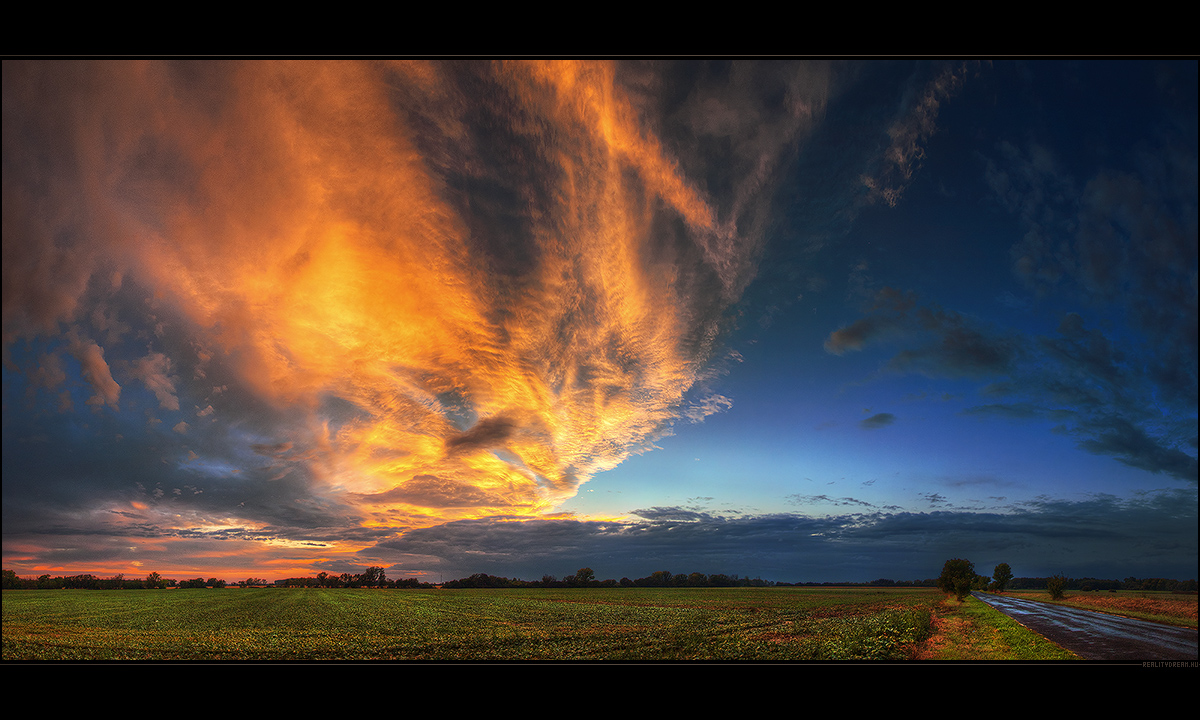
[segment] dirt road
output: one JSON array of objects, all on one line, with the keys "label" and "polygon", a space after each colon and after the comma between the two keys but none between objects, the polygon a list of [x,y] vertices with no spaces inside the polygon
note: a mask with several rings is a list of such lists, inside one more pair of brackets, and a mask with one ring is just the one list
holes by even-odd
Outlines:
[{"label": "dirt road", "polygon": [[1042,602],[1002,596],[989,593],[975,592],[973,596],[1003,612],[1030,629],[1085,659],[1096,660],[1144,661],[1167,660],[1197,660],[1198,651],[1197,629],[1182,628]]}]

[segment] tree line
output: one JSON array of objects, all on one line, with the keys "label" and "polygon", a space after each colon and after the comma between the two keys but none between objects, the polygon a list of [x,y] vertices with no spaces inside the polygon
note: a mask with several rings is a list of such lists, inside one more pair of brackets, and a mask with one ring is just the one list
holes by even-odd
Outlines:
[{"label": "tree line", "polygon": [[151,573],[144,579],[126,578],[122,573],[107,578],[103,578],[90,574],[51,577],[48,573],[34,578],[19,578],[14,571],[5,569],[3,571],[2,589],[94,589],[107,590],[112,589],[123,590],[174,587],[176,581],[163,579],[158,573]]},{"label": "tree line", "polygon": [[3,589],[69,589],[126,590],[179,588],[184,589],[210,588],[219,589],[233,586],[243,588],[254,587],[389,588],[417,588],[434,586],[414,579],[388,581],[382,568],[372,566],[362,573],[333,575],[323,572],[312,578],[289,578],[272,582],[265,579],[252,577],[231,583],[214,577],[179,580],[164,578],[157,572],[152,572],[143,579],[129,579],[120,574],[105,579],[91,574],[52,577],[47,573],[35,578],[21,578],[12,570],[3,570]]},{"label": "tree line", "polygon": [[998,592],[1009,590],[1047,590],[1053,599],[1061,599],[1066,590],[1086,591],[1151,590],[1181,592],[1197,592],[1197,579],[1183,580],[1128,577],[1121,581],[1092,578],[1069,578],[1060,574],[1048,577],[1015,578],[1008,563],[1001,563],[996,566],[991,577],[976,573],[974,564],[966,559],[956,558],[946,561],[941,574],[936,582],[938,588],[948,595],[954,595],[961,601],[966,595],[975,590]]},{"label": "tree line", "polygon": [[274,585],[278,587],[301,588],[369,588],[392,589],[413,589],[434,588],[433,584],[415,578],[388,580],[382,567],[373,566],[358,574],[342,573],[338,575],[322,572],[313,577],[295,577],[276,581]]},{"label": "tree line", "polygon": [[674,574],[667,570],[656,571],[645,577],[634,579],[627,578],[598,580],[592,568],[580,568],[575,574],[559,578],[553,575],[543,575],[541,579],[530,581],[478,573],[465,578],[444,582],[441,587],[455,589],[478,588],[606,588],[629,587],[762,587],[786,584],[755,578],[744,578],[737,575],[715,574],[710,575],[698,572]]},{"label": "tree line", "polygon": [[[655,572],[645,577],[598,580],[591,568],[582,568],[574,574],[560,578],[544,574],[540,580],[524,580],[479,573],[442,583],[443,588],[575,588],[682,587],[825,587],[844,586],[891,587],[937,587],[950,594],[975,590],[1064,590],[1085,591],[1147,590],[1197,592],[1197,580],[1128,577],[1123,580],[1090,578],[1044,577],[1014,577],[1007,563],[1000,563],[991,576],[979,575],[970,561],[956,558],[947,562],[941,577],[918,580],[895,580],[882,578],[866,582],[784,582],[722,574]],[[296,577],[273,581],[252,577],[231,583],[218,578],[168,579],[153,571],[143,579],[127,578],[122,574],[104,578],[89,574],[51,577],[48,573],[32,578],[21,578],[12,570],[3,570],[3,589],[62,589],[133,590],[137,589],[255,587],[419,589],[433,588],[437,585],[414,578],[388,580],[383,568],[373,566],[358,574],[322,572],[313,577]]]}]

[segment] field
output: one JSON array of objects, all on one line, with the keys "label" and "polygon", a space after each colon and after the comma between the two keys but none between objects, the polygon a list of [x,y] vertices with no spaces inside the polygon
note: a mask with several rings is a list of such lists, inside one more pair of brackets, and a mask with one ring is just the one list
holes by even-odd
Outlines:
[{"label": "field", "polygon": [[[260,589],[125,591],[50,590],[3,592],[3,660],[323,660],[502,661],[506,660],[607,661],[799,661],[963,659],[961,641],[951,648],[937,640],[937,629],[952,623],[959,639],[989,632],[999,613],[970,618],[963,613],[973,600],[961,606],[931,589],[683,588],[677,589],[515,590],[376,590]],[[1037,635],[1020,642],[1038,643]]]}]

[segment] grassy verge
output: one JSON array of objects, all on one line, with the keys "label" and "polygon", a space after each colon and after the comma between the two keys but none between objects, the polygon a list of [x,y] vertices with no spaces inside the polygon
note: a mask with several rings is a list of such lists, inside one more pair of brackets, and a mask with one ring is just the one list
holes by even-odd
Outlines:
[{"label": "grassy verge", "polygon": [[917,654],[916,659],[950,661],[1009,661],[1076,660],[1081,659],[1075,654],[1066,650],[1024,627],[1008,616],[971,596],[960,603],[954,599],[940,602],[934,613],[932,635]]}]

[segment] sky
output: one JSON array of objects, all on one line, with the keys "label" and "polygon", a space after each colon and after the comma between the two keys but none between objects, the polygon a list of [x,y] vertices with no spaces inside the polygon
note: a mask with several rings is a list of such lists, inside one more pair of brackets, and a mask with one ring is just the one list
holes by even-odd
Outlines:
[{"label": "sky", "polygon": [[18,573],[277,579],[384,567],[387,577],[441,581],[479,573],[534,580],[590,567],[599,579],[700,571],[794,583],[931,579],[949,557],[969,558],[982,575],[1006,561],[1017,577],[1197,577],[1197,62],[1189,59],[1016,59],[216,60],[31,60],[3,61],[3,566]]}]

